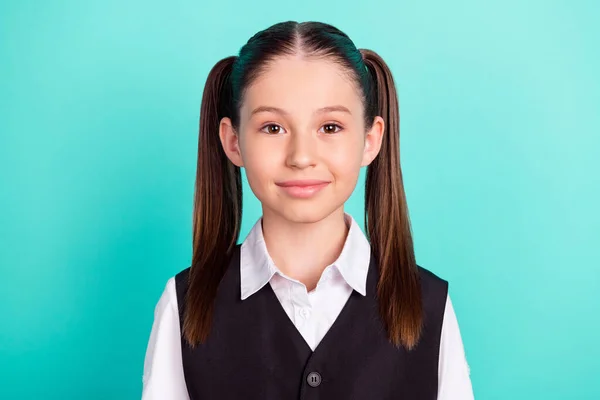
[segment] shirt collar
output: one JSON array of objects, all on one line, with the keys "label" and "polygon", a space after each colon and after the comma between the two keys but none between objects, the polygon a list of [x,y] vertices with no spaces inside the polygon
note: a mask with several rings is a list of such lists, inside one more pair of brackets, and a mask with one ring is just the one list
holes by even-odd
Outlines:
[{"label": "shirt collar", "polygon": [[[264,239],[262,228],[262,216],[255,224],[241,245],[240,263],[241,285],[241,299],[244,300],[262,288],[265,284],[269,282],[275,273],[282,274],[276,266],[268,253]],[[334,263],[343,278],[351,287],[362,295],[366,296],[366,283],[371,251],[370,244],[355,220],[350,214],[344,212],[344,218],[349,227],[349,231],[340,254]]]}]

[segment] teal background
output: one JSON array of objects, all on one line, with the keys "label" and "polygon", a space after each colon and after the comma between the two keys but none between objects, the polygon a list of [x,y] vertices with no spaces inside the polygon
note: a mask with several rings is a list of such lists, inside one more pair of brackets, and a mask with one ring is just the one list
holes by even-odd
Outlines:
[{"label": "teal background", "polygon": [[[256,32],[282,20],[318,20],[332,23],[350,35],[357,46],[377,50],[393,69],[401,104],[401,155],[418,263],[450,281],[450,290],[461,328],[476,399],[600,399],[600,272],[600,179],[600,78],[600,3],[593,1],[377,1],[373,3],[307,0],[294,3],[274,1],[231,2],[173,1],[24,1],[0,2],[0,399],[136,399],[141,395],[143,360],[156,303],[168,278],[189,265],[191,254],[191,217],[200,100],[207,73],[219,59],[234,54]],[[260,214],[259,204],[246,185],[242,240]],[[362,179],[346,208],[362,225],[364,183]]]}]

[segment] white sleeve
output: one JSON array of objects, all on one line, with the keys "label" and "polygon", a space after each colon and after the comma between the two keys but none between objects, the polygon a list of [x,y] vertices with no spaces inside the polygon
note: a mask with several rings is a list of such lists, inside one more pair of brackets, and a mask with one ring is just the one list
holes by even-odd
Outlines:
[{"label": "white sleeve", "polygon": [[172,276],[168,281],[164,290],[154,310],[154,319],[146,352],[144,362],[142,400],[189,400],[187,389],[183,373],[180,333],[179,317],[175,284],[175,280]]},{"label": "white sleeve", "polygon": [[438,369],[439,378],[438,382],[438,400],[470,400],[474,399],[473,391],[470,376],[470,370],[466,358],[463,344],[457,320],[449,294],[446,303],[442,329]]}]

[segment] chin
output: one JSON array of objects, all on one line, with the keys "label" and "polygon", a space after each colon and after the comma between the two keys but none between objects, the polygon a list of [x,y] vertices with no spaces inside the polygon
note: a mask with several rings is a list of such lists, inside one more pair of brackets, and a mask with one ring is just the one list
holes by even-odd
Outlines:
[{"label": "chin", "polygon": [[278,207],[275,209],[282,217],[291,222],[298,223],[304,223],[309,224],[318,222],[324,219],[336,211],[340,207],[331,207],[331,205],[325,205],[322,203],[316,203],[312,204],[309,202],[296,204],[278,204]]}]

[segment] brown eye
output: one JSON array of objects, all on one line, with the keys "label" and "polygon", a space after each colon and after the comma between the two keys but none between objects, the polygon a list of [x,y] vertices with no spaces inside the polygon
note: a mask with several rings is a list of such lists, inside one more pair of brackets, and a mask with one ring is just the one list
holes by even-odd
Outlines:
[{"label": "brown eye", "polygon": [[[324,130],[326,134],[333,134],[339,132],[340,129],[341,131],[341,127],[339,125],[335,124],[327,124],[322,127],[326,128]],[[339,128],[340,128],[337,132],[335,129],[336,127]]]},{"label": "brown eye", "polygon": [[267,128],[265,133],[273,135],[277,135],[277,134],[281,133],[281,126],[274,124],[267,124],[269,125],[265,125],[261,130],[261,131],[265,131],[265,128]]}]

